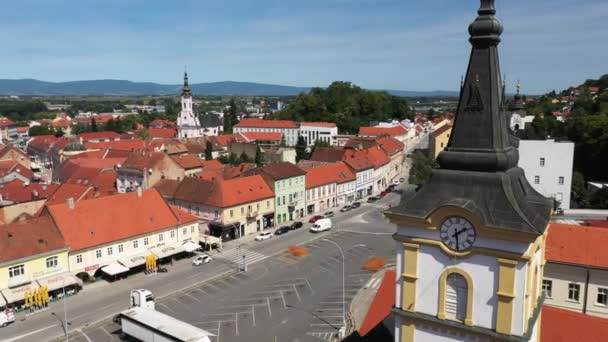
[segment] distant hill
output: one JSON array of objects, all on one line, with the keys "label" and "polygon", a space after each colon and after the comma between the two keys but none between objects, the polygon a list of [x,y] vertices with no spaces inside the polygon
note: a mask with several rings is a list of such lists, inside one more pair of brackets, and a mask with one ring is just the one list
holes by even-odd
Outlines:
[{"label": "distant hill", "polygon": [[[124,80],[91,80],[60,82],[49,82],[32,79],[21,79],[17,80],[7,79],[0,79],[0,95],[35,96],[59,96],[66,95],[85,96],[89,95],[104,96],[128,96],[151,95],[164,95],[179,94],[181,84],[170,85],[145,82],[135,82]],[[247,82],[224,81],[219,82],[190,84],[195,95],[225,95],[292,96],[303,92],[307,92],[310,88]],[[386,90],[392,94],[398,96],[412,97],[435,96],[458,96],[458,92],[448,91],[438,91],[426,92],[391,90]]]}]

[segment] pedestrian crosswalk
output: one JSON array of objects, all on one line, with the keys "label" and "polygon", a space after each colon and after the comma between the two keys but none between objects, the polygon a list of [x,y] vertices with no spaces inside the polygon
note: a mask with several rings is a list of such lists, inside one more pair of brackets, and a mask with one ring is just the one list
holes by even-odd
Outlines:
[{"label": "pedestrian crosswalk", "polygon": [[229,250],[221,252],[214,257],[220,259],[226,260],[231,262],[239,264],[243,263],[243,259],[248,264],[260,261],[267,258],[267,256],[263,254],[250,250],[242,248],[234,248]]}]

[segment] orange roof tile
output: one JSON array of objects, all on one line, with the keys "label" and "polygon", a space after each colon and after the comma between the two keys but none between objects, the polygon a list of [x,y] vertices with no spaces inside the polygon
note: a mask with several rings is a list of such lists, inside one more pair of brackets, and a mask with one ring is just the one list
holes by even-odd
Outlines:
[{"label": "orange roof tile", "polygon": [[240,133],[235,134],[235,137],[238,142],[246,142],[244,143],[259,141],[280,141],[282,138],[282,134],[277,132],[246,132]]},{"label": "orange roof tile", "polygon": [[149,127],[148,132],[152,137],[161,138],[175,138],[177,135],[177,130],[173,128],[150,128]]},{"label": "orange roof tile", "polygon": [[31,183],[27,185],[19,179],[16,179],[11,182],[0,185],[0,194],[3,200],[11,201],[17,203],[27,202],[47,198],[58,188],[58,185],[50,184],[49,185],[37,183]]},{"label": "orange roof tile", "polygon": [[362,150],[347,150],[344,157],[344,162],[348,164],[352,168],[357,171],[365,170],[370,168],[374,168],[376,169],[390,162],[390,159],[382,149],[376,146]]},{"label": "orange roof tile", "polygon": [[224,148],[229,146],[231,142],[235,139],[235,136],[231,134],[223,134],[225,135],[221,135],[210,137],[210,140],[216,145],[221,148]]},{"label": "orange roof tile", "polygon": [[99,132],[88,132],[79,134],[78,137],[84,142],[86,142],[92,140],[106,139],[110,139],[112,140],[120,137],[120,134],[112,131],[101,131]]},{"label": "orange roof tile", "polygon": [[392,136],[397,136],[404,135],[407,133],[406,129],[401,126],[396,126],[394,127],[360,127],[359,131],[359,135],[364,136],[381,136],[385,135]]},{"label": "orange roof tile", "polygon": [[224,167],[222,175],[224,179],[231,179],[239,176],[248,171],[253,169],[256,168],[256,164],[252,163],[242,163],[236,166],[226,166]]},{"label": "orange roof tile", "polygon": [[568,342],[572,341],[601,342],[605,341],[608,334],[608,319],[601,317],[597,317],[568,310],[554,307],[545,304],[542,309],[542,316],[540,336],[542,342]]},{"label": "orange roof tile", "polygon": [[0,160],[0,177],[4,177],[10,175],[8,174],[16,173],[22,176],[27,179],[32,179],[34,175],[32,171],[26,168],[22,165],[13,160],[9,159],[7,160]]},{"label": "orange roof tile", "polygon": [[56,127],[67,128],[71,126],[72,124],[71,120],[64,119],[60,119],[56,121],[53,121],[51,124],[52,127]]},{"label": "orange roof tile", "polygon": [[248,128],[276,128],[297,129],[298,125],[293,121],[287,120],[274,120],[252,119],[243,119],[236,125],[233,127]]},{"label": "orange roof tile", "polygon": [[74,184],[62,184],[57,189],[46,201],[45,205],[52,205],[66,202],[68,198],[72,198],[76,201],[86,198],[88,194],[89,195],[93,193],[93,189],[91,187],[82,185]]},{"label": "orange roof tile", "polygon": [[4,117],[0,117],[0,127],[4,127],[17,125],[13,121],[9,119]]},{"label": "orange roof tile", "polygon": [[310,161],[328,162],[332,163],[341,161],[344,158],[345,150],[341,148],[329,147],[315,147],[312,154],[310,157]]},{"label": "orange roof tile", "polygon": [[201,219],[177,207],[170,205],[170,207],[176,217],[178,218],[179,224],[183,224],[193,222],[199,221]]},{"label": "orange roof tile", "polygon": [[549,231],[547,240],[545,257],[547,261],[551,261],[597,267],[608,268],[608,250],[606,247],[608,244],[608,229],[599,227],[559,224],[554,223],[549,225]]},{"label": "orange roof tile", "polygon": [[201,162],[197,155],[191,154],[182,154],[180,155],[171,156],[171,157],[179,166],[186,170],[193,169],[201,168],[202,167]]},{"label": "orange roof tile", "polygon": [[131,151],[142,149],[147,147],[153,142],[149,141],[146,141],[138,139],[134,139],[130,140],[124,140],[105,142],[88,142],[84,145],[89,149],[106,149],[111,148],[116,150]]},{"label": "orange roof tile", "polygon": [[183,201],[206,204],[211,206],[224,208],[252,202],[274,197],[273,192],[260,175],[243,177],[226,180],[219,178],[214,178],[214,180],[208,180],[190,177],[184,178],[178,187],[175,193],[175,198]]},{"label": "orange roof tile", "polygon": [[403,143],[396,139],[391,137],[382,137],[378,139],[377,140],[377,141],[381,148],[389,155],[393,155],[396,153],[403,152],[405,146]]},{"label": "orange roof tile", "polygon": [[381,284],[378,289],[376,294],[361,325],[358,330],[359,336],[365,336],[391,314],[391,310],[395,304],[396,278],[396,274],[395,271],[389,269],[385,273]]},{"label": "orange roof tile", "polygon": [[155,189],[150,189],[142,192],[141,198],[135,192],[110,196],[101,197],[76,203],[74,209],[70,209],[66,203],[48,206],[47,211],[58,227],[72,251],[76,251],[100,245],[166,229],[178,225],[178,220],[170,207]]},{"label": "orange roof tile", "polygon": [[333,128],[337,127],[336,123],[326,122],[301,122],[300,126],[309,126],[318,127],[329,128]]},{"label": "orange roof tile", "polygon": [[314,188],[316,187],[333,183],[338,183],[338,184],[350,181],[354,181],[356,178],[355,174],[342,162],[339,162],[305,170],[306,174],[305,181],[306,185],[306,189]]},{"label": "orange roof tile", "polygon": [[30,127],[28,126],[24,126],[26,127],[17,127],[16,129],[17,133],[25,133],[29,132]]},{"label": "orange roof tile", "polygon": [[0,225],[0,236],[3,236],[0,240],[0,262],[5,262],[22,258],[31,257],[35,255],[67,248],[66,243],[58,229],[48,217],[37,217],[22,221],[18,220],[10,224]]},{"label": "orange roof tile", "polygon": [[137,169],[135,170],[152,169],[158,165],[165,160],[170,160],[172,161],[170,157],[164,153],[160,152],[152,152],[144,150],[132,152],[129,156],[124,162],[122,166],[124,168]]},{"label": "orange roof tile", "polygon": [[213,170],[221,170],[226,166],[217,160],[206,160],[204,161],[200,161],[201,166],[202,166],[204,171]]}]

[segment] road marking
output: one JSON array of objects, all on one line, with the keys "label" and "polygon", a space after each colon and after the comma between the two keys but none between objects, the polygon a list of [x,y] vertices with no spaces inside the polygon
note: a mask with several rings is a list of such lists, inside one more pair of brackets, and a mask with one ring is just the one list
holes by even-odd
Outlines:
[{"label": "road marking", "polygon": [[222,321],[218,322],[217,335],[217,342],[221,341],[220,340],[220,334],[221,326],[221,322]]},{"label": "road marking", "polygon": [[[89,342],[94,342],[80,329],[79,329],[74,330],[78,332],[82,335],[83,335],[85,339]],[[69,334],[68,335],[69,337]]]},{"label": "road marking", "polygon": [[253,304],[251,308],[252,318],[253,325],[254,327],[256,326],[255,315],[254,305]]},{"label": "road marking", "polygon": [[284,309],[288,308],[287,307],[286,301],[284,296],[283,291],[280,291],[282,300],[283,302]]},{"label": "road marking", "polygon": [[24,338],[48,329],[55,327],[57,325],[52,325],[28,333],[17,336],[11,339],[5,340],[6,342],[10,342],[17,341]]},{"label": "road marking", "polygon": [[270,304],[270,300],[271,299],[267,298],[267,305],[269,313],[269,317],[272,317],[272,313]]},{"label": "road marking", "polygon": [[243,261],[243,254],[245,257],[245,261],[247,265],[269,258],[266,255],[250,250],[242,248],[234,248],[227,251],[222,252],[215,257],[218,259],[228,260],[229,261],[240,265]]},{"label": "road marking", "polygon": [[298,289],[296,289],[296,285],[291,285],[293,286],[293,290],[296,291],[296,295],[298,298],[298,303],[302,303],[302,298],[300,298],[300,294],[298,293]]},{"label": "road marking", "polygon": [[239,335],[238,322],[238,313],[235,313],[235,331],[236,331],[235,335],[237,336]]}]

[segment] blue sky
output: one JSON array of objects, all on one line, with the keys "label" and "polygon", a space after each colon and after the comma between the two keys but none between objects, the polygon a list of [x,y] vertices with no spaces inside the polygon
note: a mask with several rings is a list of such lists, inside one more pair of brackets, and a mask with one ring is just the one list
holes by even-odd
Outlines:
[{"label": "blue sky", "polygon": [[[259,82],[303,86],[325,86],[335,80],[347,80],[367,88],[413,90],[457,90],[461,75],[465,70],[469,52],[467,26],[474,19],[479,0],[219,0],[172,1],[142,0],[7,0],[0,3],[0,41],[4,42],[0,58],[0,78],[33,78],[51,81],[94,79],[123,79],[164,83],[179,83],[183,69],[187,65],[193,83],[229,80]],[[607,72],[608,50],[608,0],[497,0],[498,14],[505,26],[501,48],[501,63],[511,90],[516,79],[521,79],[523,90],[528,93],[541,93],[551,89],[561,89]]]}]

